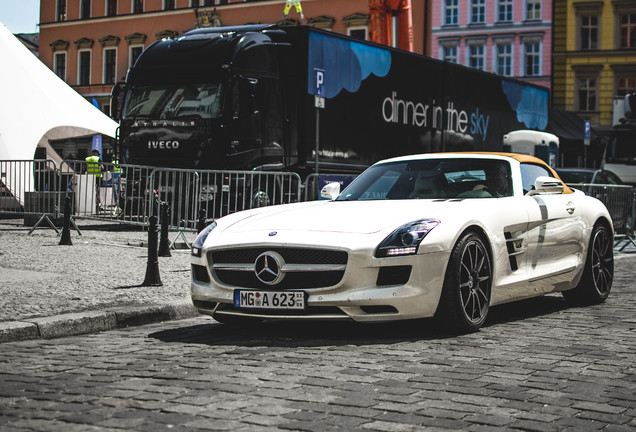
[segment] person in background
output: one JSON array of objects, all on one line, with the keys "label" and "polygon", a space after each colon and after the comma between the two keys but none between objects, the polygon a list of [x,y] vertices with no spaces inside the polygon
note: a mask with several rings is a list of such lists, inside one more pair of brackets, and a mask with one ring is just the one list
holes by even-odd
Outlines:
[{"label": "person in background", "polygon": [[97,211],[101,207],[100,198],[99,194],[100,190],[102,175],[102,171],[103,167],[100,160],[100,154],[97,149],[93,149],[90,156],[86,157],[87,167],[87,174],[95,176],[96,205]]}]

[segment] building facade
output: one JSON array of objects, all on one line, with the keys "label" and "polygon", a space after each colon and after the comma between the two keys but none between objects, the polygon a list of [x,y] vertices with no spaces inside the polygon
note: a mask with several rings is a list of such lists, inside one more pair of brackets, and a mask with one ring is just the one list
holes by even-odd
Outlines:
[{"label": "building facade", "polygon": [[431,20],[430,55],[436,58],[522,80],[547,87],[551,87],[552,19],[552,0],[432,0],[431,5]]},{"label": "building facade", "polygon": [[[145,47],[162,38],[177,36],[191,29],[209,26],[228,26],[255,23],[279,23],[283,18],[285,0],[56,0],[42,0],[40,11],[40,59],[76,90],[90,100],[94,98],[104,112],[109,112],[109,97],[113,84],[124,79],[127,71]],[[302,0],[303,19],[293,6],[286,18],[288,24],[307,24],[364,39],[368,38],[369,9],[367,0]],[[424,10],[425,0],[412,0],[414,51],[422,53],[424,49]]]},{"label": "building facade", "polygon": [[571,0],[555,1],[554,14],[554,34],[553,107],[576,112],[581,118],[591,121],[593,127],[601,134],[606,133],[620,116],[621,103],[625,95],[636,90],[636,0],[597,0],[593,1]]}]

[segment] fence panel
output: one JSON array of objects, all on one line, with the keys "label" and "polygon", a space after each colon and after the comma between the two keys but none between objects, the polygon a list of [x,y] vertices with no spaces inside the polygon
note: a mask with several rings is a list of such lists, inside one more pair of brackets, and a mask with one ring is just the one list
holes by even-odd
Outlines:
[{"label": "fence panel", "polygon": [[568,186],[582,191],[587,195],[595,197],[605,204],[612,218],[616,237],[633,237],[634,230],[635,202],[636,197],[632,186],[624,185],[581,184],[568,184]]},{"label": "fence panel", "polygon": [[155,215],[160,217],[160,205],[165,202],[169,207],[168,222],[170,229],[195,230],[201,209],[206,219],[215,219],[237,211],[269,205],[299,201],[301,182],[298,174],[285,172],[194,170],[187,170],[131,165],[102,163],[101,177],[87,173],[85,161],[64,161],[65,169],[74,173],[67,192],[73,195],[73,214],[77,217],[91,219],[115,221],[122,223],[147,225],[149,217]]},{"label": "fence panel", "polygon": [[13,160],[11,161],[0,161],[0,213],[20,215],[24,215],[26,225],[33,225],[41,217],[56,218],[60,210],[60,186],[63,173],[52,160]]},{"label": "fence panel", "polygon": [[214,219],[238,211],[272,205],[302,201],[301,191],[302,183],[298,174],[289,172],[243,171],[228,171],[206,170],[199,171],[200,185],[200,194],[199,198],[200,208],[205,212],[207,219]]}]

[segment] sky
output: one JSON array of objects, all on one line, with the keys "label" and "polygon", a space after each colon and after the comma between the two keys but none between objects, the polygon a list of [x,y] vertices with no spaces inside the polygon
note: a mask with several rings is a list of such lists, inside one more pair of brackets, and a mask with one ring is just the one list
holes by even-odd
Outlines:
[{"label": "sky", "polygon": [[0,22],[6,26],[12,33],[39,33],[39,18],[40,0],[0,0]]}]

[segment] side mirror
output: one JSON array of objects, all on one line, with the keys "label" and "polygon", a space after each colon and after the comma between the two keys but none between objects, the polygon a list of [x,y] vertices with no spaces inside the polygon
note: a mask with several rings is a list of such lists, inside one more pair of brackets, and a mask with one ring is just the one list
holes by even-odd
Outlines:
[{"label": "side mirror", "polygon": [[555,194],[562,194],[564,190],[564,185],[559,179],[551,177],[546,176],[542,176],[535,179],[534,190],[529,191],[528,195]]},{"label": "side mirror", "polygon": [[123,98],[128,87],[128,85],[124,82],[118,82],[112,89],[110,99],[111,99],[110,106],[110,115],[115,121],[119,122],[121,119],[121,111],[123,102]]},{"label": "side mirror", "polygon": [[322,188],[321,193],[321,197],[326,199],[333,200],[337,198],[339,196],[340,192],[340,183],[336,182],[334,182],[326,185]]}]

